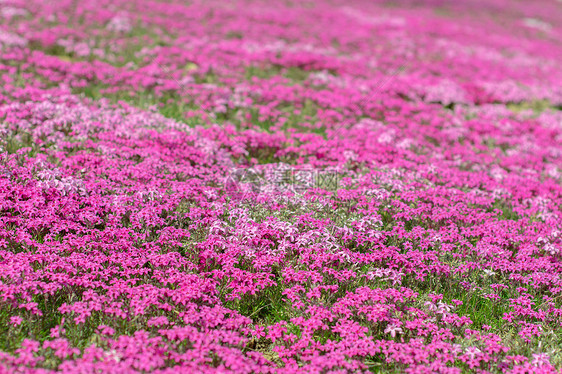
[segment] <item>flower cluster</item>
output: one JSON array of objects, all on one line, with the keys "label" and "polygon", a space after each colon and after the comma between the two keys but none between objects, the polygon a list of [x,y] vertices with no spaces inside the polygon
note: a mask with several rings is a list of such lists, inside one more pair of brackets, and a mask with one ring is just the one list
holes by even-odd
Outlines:
[{"label": "flower cluster", "polygon": [[383,0],[290,2],[212,1],[83,0],[79,1],[4,0],[0,8],[0,372],[33,373],[147,372],[162,373],[359,373],[372,371],[418,373],[557,373],[562,367],[559,337],[562,333],[562,140],[561,4],[555,0],[430,2],[389,7]]}]

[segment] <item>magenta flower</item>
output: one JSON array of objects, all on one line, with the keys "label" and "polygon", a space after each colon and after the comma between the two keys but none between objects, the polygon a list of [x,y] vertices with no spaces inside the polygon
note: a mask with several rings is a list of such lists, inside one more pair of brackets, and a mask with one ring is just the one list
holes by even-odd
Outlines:
[{"label": "magenta flower", "polygon": [[[379,1],[150,1],[142,0],[82,1],[2,0],[0,8],[0,318],[5,339],[0,355],[1,371],[19,373],[83,372],[162,373],[366,373],[371,371],[416,373],[501,372],[556,372],[556,352],[542,353],[560,331],[562,280],[562,75],[560,67],[562,11],[555,0],[515,1],[498,0],[407,3]],[[508,335],[490,326],[504,326]]]}]

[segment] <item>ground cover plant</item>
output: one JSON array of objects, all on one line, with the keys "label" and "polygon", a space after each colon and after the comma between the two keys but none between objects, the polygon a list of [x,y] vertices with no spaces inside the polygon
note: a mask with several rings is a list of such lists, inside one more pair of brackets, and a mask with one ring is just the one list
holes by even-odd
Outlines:
[{"label": "ground cover plant", "polygon": [[424,1],[340,0],[291,1],[7,0],[0,1],[0,373],[369,373],[556,373],[562,369],[562,47],[562,2],[555,0]]}]

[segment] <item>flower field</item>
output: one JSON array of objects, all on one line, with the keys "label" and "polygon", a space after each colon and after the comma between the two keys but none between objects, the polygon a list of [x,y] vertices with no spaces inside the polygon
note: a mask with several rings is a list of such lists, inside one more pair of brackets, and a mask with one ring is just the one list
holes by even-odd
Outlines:
[{"label": "flower field", "polygon": [[0,0],[0,373],[562,373],[562,0],[466,0],[451,1],[313,0]]}]

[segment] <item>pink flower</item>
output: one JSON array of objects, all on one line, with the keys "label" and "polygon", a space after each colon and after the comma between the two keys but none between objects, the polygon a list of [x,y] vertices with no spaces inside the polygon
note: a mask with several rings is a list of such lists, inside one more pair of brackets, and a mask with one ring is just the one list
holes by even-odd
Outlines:
[{"label": "pink flower", "polygon": [[481,353],[481,350],[476,347],[467,347],[465,351],[466,356],[473,360]]},{"label": "pink flower", "polygon": [[384,331],[386,333],[390,333],[390,334],[393,338],[398,334],[402,334],[403,332],[403,330],[399,327],[400,326],[395,324],[391,324],[387,326]]},{"label": "pink flower", "polygon": [[97,329],[98,329],[99,333],[103,335],[111,336],[115,334],[115,330],[112,328],[108,326],[104,325],[99,325]]},{"label": "pink flower", "polygon": [[550,363],[550,356],[544,353],[539,353],[537,354],[532,354],[532,359],[531,364],[538,367],[545,365],[549,365]]}]

